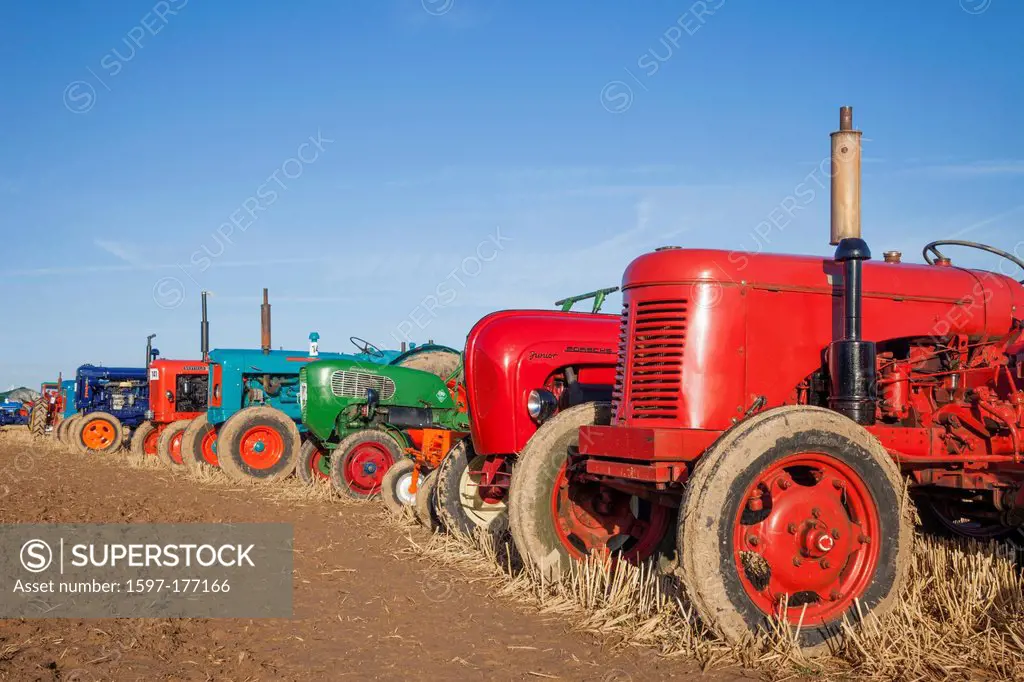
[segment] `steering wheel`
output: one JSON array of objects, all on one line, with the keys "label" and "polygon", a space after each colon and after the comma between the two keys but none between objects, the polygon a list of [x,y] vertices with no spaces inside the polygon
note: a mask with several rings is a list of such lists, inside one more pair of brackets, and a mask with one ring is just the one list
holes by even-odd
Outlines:
[{"label": "steering wheel", "polygon": [[349,341],[362,353],[376,357],[382,357],[385,355],[382,351],[372,344],[359,337],[352,336]]},{"label": "steering wheel", "polygon": [[[958,240],[940,240],[931,242],[924,247],[923,252],[924,260],[930,265],[934,265],[937,259],[949,259],[937,248],[940,246],[960,246],[980,250],[1000,256],[1008,260],[1024,271],[1024,261],[1012,254],[998,248],[977,242]],[[1024,280],[1019,280],[1020,283],[1024,284]]]}]

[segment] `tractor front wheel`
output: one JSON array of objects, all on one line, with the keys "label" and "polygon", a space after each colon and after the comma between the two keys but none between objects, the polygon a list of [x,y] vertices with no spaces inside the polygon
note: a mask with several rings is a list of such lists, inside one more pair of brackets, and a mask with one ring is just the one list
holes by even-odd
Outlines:
[{"label": "tractor front wheel", "polygon": [[280,410],[265,406],[251,406],[237,413],[225,422],[218,437],[218,458],[221,468],[228,477],[237,481],[253,478],[266,481],[280,480],[294,473],[301,448],[300,434],[294,421]]},{"label": "tractor front wheel", "polygon": [[419,523],[432,532],[436,532],[442,527],[436,511],[436,495],[438,479],[438,472],[435,468],[425,476],[421,475],[417,491],[415,495],[415,515]]},{"label": "tractor front wheel", "polygon": [[610,403],[585,403],[563,411],[541,426],[520,454],[512,477],[509,494],[509,524],[516,547],[525,562],[529,562],[552,580],[568,569],[572,561],[594,556],[610,556],[633,563],[642,562],[658,553],[670,532],[673,510],[591,480],[581,479],[567,467],[569,450],[577,448],[579,427],[589,425],[610,423]]},{"label": "tractor front wheel", "polygon": [[[468,439],[464,439],[449,452],[439,467],[436,500],[437,513],[446,530],[452,534],[470,536],[478,529],[488,534],[499,534],[507,528],[508,520],[507,516],[508,478],[511,467],[509,457],[502,457],[500,462],[489,462],[487,457],[475,455]],[[499,469],[498,482],[504,485],[481,486],[484,468],[495,465]]]},{"label": "tractor front wheel", "polygon": [[162,463],[171,468],[179,468],[184,467],[182,448],[183,436],[192,420],[178,420],[166,426],[162,431],[157,442],[156,453]]},{"label": "tractor front wheel", "polygon": [[46,425],[48,412],[46,403],[43,399],[35,403],[31,409],[29,417],[29,430],[32,437],[36,439],[44,437],[46,433]]},{"label": "tractor front wheel", "polygon": [[331,478],[337,490],[347,496],[357,499],[369,499],[380,495],[383,477],[392,466],[403,458],[402,449],[393,437],[382,431],[367,429],[358,431],[343,439],[331,457]]},{"label": "tractor front wheel", "polygon": [[[413,509],[416,504],[417,493],[411,492],[411,487],[415,461],[405,458],[393,465],[382,478],[381,489],[381,497],[385,507],[395,514],[402,515],[406,509]],[[418,488],[422,487],[422,473],[418,481]]]},{"label": "tractor front wheel", "polygon": [[309,485],[324,481],[330,481],[330,471],[331,451],[323,446],[316,439],[308,438],[303,442],[300,452],[299,460],[296,470],[296,476],[303,483]]},{"label": "tractor front wheel", "polygon": [[74,446],[73,437],[78,424],[82,416],[76,413],[69,418],[63,420],[59,426],[57,436],[60,443],[65,446]]},{"label": "tractor front wheel", "polygon": [[151,422],[147,421],[140,424],[133,434],[130,445],[130,450],[131,454],[141,459],[151,456],[156,456],[157,452],[157,443],[160,436],[160,430]]},{"label": "tractor front wheel", "polygon": [[197,471],[204,466],[220,468],[217,452],[218,428],[211,424],[205,412],[191,420],[182,435],[181,448],[182,461],[188,469]]},{"label": "tractor front wheel", "polygon": [[124,430],[120,421],[112,415],[104,412],[94,412],[82,416],[74,428],[71,439],[72,443],[82,454],[97,453],[114,453],[122,447]]},{"label": "tractor front wheel", "polygon": [[685,593],[700,618],[729,642],[742,642],[756,632],[771,628],[769,620],[783,620],[800,629],[800,645],[812,654],[831,649],[845,619],[856,620],[870,613],[880,617],[892,608],[907,575],[914,533],[899,470],[881,443],[862,427],[838,413],[815,407],[791,406],[767,411],[735,426],[699,459],[684,494],[678,529],[679,574]]}]

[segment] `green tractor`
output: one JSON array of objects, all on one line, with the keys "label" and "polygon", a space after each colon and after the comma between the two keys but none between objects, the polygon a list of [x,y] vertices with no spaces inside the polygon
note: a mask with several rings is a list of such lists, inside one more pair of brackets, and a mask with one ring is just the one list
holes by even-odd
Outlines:
[{"label": "green tractor", "polygon": [[457,441],[469,434],[470,427],[462,381],[461,353],[449,347],[430,344],[412,349],[385,365],[343,360],[324,360],[313,362],[302,368],[299,375],[299,400],[302,419],[311,437],[303,444],[296,475],[305,482],[328,478],[339,492],[356,499],[366,499],[380,495],[385,475],[397,464],[398,469],[390,474],[389,497],[407,497],[406,505],[415,498],[421,463],[432,470]]}]

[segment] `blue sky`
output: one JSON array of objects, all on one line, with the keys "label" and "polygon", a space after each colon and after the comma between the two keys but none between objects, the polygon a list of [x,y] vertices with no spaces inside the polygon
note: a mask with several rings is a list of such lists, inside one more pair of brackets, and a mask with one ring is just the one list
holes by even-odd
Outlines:
[{"label": "blue sky", "polygon": [[[629,3],[521,0],[372,0],[278,3],[191,0],[87,2],[67,0],[56,13],[46,3],[5,2],[0,30],[4,92],[0,113],[0,224],[3,236],[4,325],[0,326],[0,388],[37,382],[85,362],[139,364],[149,332],[166,357],[198,355],[199,290],[209,289],[213,346],[250,347],[259,343],[259,298],[263,286],[272,292],[275,346],[305,348],[308,332],[319,331],[323,350],[344,350],[353,334],[393,348],[403,336],[460,346],[473,322],[496,308],[549,307],[559,297],[617,283],[630,259],[661,244],[827,254],[828,194],[817,186],[840,104],[854,105],[856,126],[865,131],[864,233],[876,250],[901,249],[914,261],[925,241],[959,235],[1024,252],[1024,139],[1021,129],[1024,4],[1009,0],[945,0],[781,3],[734,0]],[[798,188],[811,188],[783,228],[759,229]]]}]

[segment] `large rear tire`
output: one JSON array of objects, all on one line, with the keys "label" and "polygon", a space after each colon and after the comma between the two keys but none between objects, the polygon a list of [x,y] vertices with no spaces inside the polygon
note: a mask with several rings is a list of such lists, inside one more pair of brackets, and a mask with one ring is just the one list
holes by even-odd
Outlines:
[{"label": "large rear tire", "polygon": [[577,405],[560,412],[540,427],[519,455],[512,476],[508,500],[510,529],[517,549],[524,560],[538,569],[548,579],[555,579],[569,568],[571,562],[592,555],[614,556],[633,563],[641,562],[656,555],[670,531],[674,510],[638,498],[592,481],[580,480],[567,468],[569,450],[578,446],[579,428],[586,425],[607,425],[611,418],[610,403],[602,402]]},{"label": "large rear tire", "polygon": [[223,471],[231,480],[242,481],[248,479],[271,481],[281,480],[294,473],[301,448],[301,438],[295,422],[280,410],[265,406],[253,406],[244,409],[234,415],[224,423],[218,436],[218,460]]},{"label": "large rear tire", "polygon": [[78,422],[74,426],[72,438],[72,443],[82,454],[97,453],[112,453],[117,451],[122,447],[124,438],[124,428],[120,421],[111,414],[103,412],[93,412],[81,416]]},{"label": "large rear tire", "polygon": [[58,423],[56,428],[54,432],[54,437],[57,443],[63,444],[64,436],[64,432],[69,422],[69,418],[62,418]]},{"label": "large rear tire", "polygon": [[46,434],[46,425],[48,412],[47,405],[44,399],[41,399],[32,406],[29,416],[29,429],[31,436],[35,439],[43,438]]},{"label": "large rear tire", "polygon": [[331,451],[323,446],[314,438],[307,437],[302,444],[298,463],[296,467],[296,476],[303,484],[310,485],[323,481],[330,481],[330,471]]},{"label": "large rear tire", "polygon": [[[454,535],[470,536],[477,530],[496,535],[508,528],[508,503],[507,487],[503,490],[495,485],[493,490],[481,490],[479,483],[481,479],[481,470],[488,459],[474,453],[469,439],[464,439],[449,451],[438,469],[436,496],[437,515],[445,529]],[[502,467],[507,471],[511,469],[510,460],[506,458]]]},{"label": "large rear tire", "polygon": [[861,614],[885,615],[893,606],[909,569],[913,540],[910,507],[905,502],[899,470],[879,441],[859,425],[835,412],[815,407],[791,406],[767,411],[734,427],[701,458],[686,486],[678,530],[679,574],[685,593],[703,622],[734,644],[767,627],[770,618],[784,618],[794,625],[801,622],[800,643],[811,654],[832,648],[844,618],[856,619]]},{"label": "large rear tire", "polygon": [[184,433],[192,420],[178,420],[166,426],[161,432],[157,442],[156,453],[161,462],[166,466],[173,469],[183,469],[185,465],[182,453],[182,445]]},{"label": "large rear tire", "polygon": [[132,435],[130,447],[130,451],[133,456],[143,459],[157,455],[157,443],[161,434],[154,423],[148,421],[141,423]]},{"label": "large rear tire", "polygon": [[404,457],[403,451],[395,439],[386,433],[375,429],[364,429],[351,434],[341,441],[331,457],[331,477],[335,487],[340,493],[355,499],[370,499],[380,495],[382,480],[387,471]]},{"label": "large rear tire", "polygon": [[219,429],[209,422],[207,414],[203,413],[191,420],[183,433],[181,446],[182,460],[187,469],[197,472],[205,466],[219,468],[218,450],[217,445]]},{"label": "large rear tire", "polygon": [[77,424],[82,416],[76,413],[62,421],[58,428],[58,440],[63,446],[68,447],[73,446],[73,436]]}]

